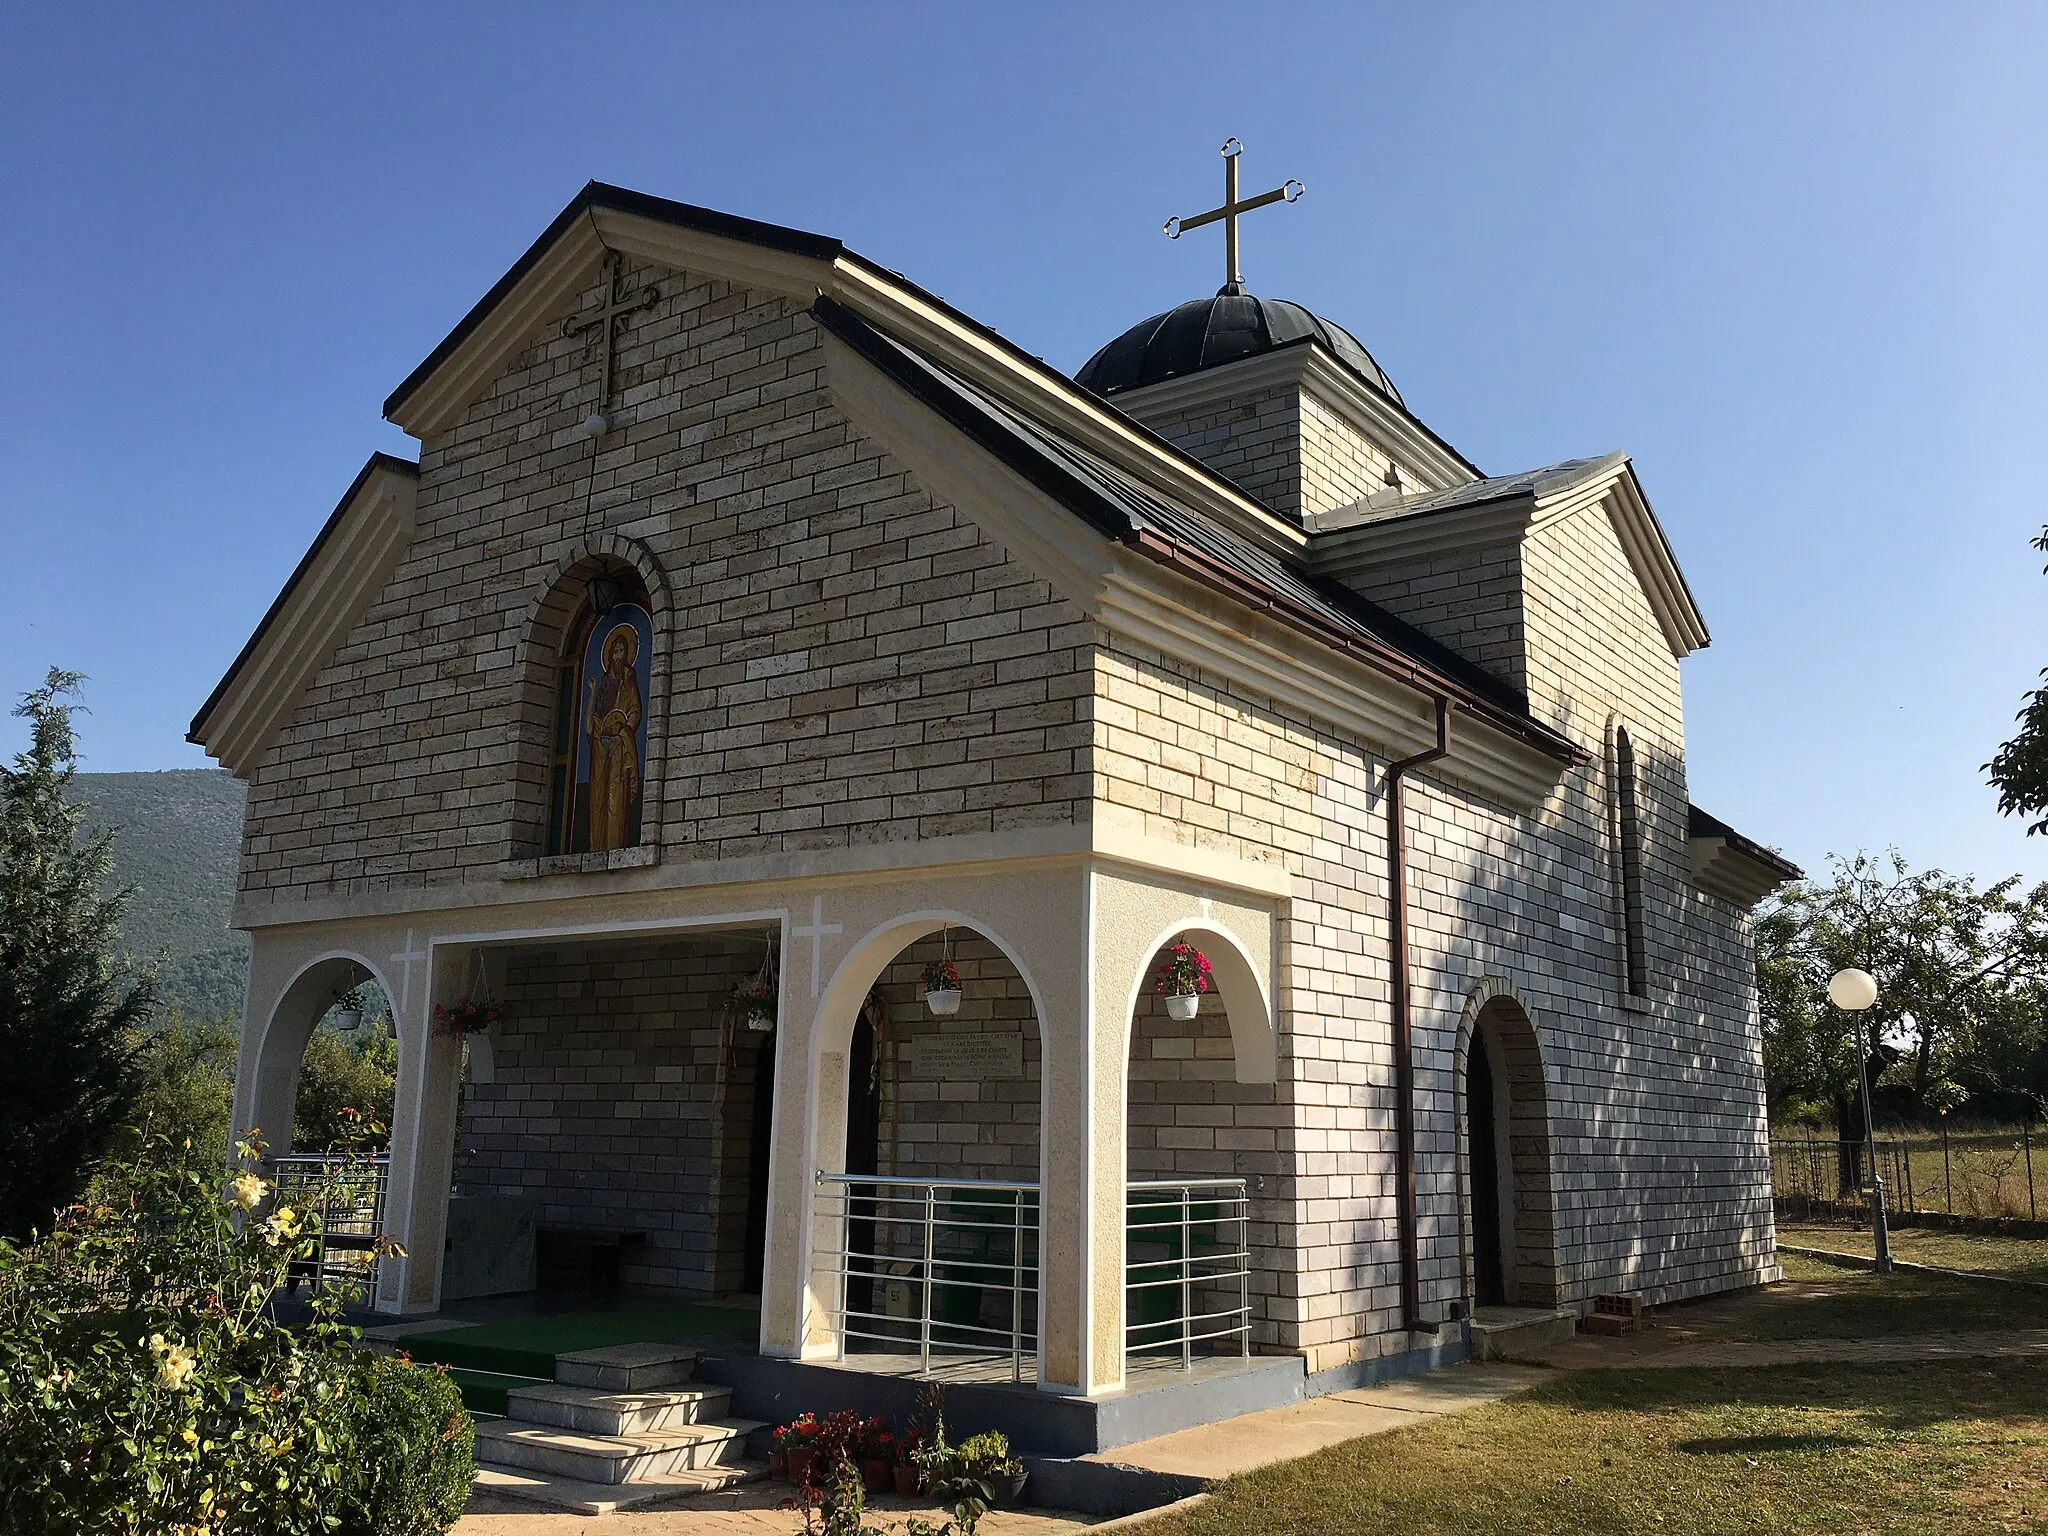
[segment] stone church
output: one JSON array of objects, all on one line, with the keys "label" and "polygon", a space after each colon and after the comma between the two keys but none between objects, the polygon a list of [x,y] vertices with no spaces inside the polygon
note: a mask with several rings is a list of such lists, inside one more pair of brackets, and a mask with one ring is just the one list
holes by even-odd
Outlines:
[{"label": "stone church", "polygon": [[[303,1047],[350,987],[374,979],[390,996],[401,1061],[384,1222],[408,1252],[378,1269],[379,1310],[422,1315],[479,1292],[588,1281],[645,1296],[758,1300],[758,1359],[830,1367],[986,1354],[1001,1382],[1096,1404],[1131,1398],[1145,1381],[1253,1372],[1293,1397],[1461,1358],[1494,1318],[1570,1318],[1610,1291],[1666,1302],[1776,1277],[1750,907],[1796,869],[1689,802],[1679,664],[1709,632],[1628,456],[1619,452],[1487,475],[1422,421],[1350,331],[1238,281],[1234,178],[1226,287],[1133,325],[1069,378],[901,275],[827,238],[593,182],[383,403],[419,458],[371,457],[192,726],[191,737],[250,786],[236,920],[254,939],[235,1113],[284,1152]],[[441,1018],[486,998],[497,1020],[468,1034]],[[1162,971],[1206,967],[1192,1003]]]}]

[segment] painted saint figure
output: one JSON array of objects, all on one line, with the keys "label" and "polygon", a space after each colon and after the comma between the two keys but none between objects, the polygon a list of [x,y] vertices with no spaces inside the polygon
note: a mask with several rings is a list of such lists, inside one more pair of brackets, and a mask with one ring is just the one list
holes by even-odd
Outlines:
[{"label": "painted saint figure", "polygon": [[603,675],[591,681],[586,719],[589,742],[588,845],[592,851],[617,850],[633,844],[632,812],[641,788],[638,740],[643,704],[634,665],[638,655],[639,637],[632,625],[622,623],[605,638],[602,655]]}]

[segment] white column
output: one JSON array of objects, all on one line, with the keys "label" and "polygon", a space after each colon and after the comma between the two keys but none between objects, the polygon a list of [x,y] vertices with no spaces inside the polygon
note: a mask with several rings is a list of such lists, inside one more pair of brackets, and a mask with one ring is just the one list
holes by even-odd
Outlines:
[{"label": "white column", "polygon": [[459,991],[468,957],[467,951],[448,946],[431,946],[430,985],[415,987],[399,1029],[399,1057],[385,1228],[404,1247],[406,1256],[380,1266],[377,1310],[405,1315],[438,1309],[459,1097],[462,1043],[459,1036],[437,1032],[432,1025],[433,1001]]}]

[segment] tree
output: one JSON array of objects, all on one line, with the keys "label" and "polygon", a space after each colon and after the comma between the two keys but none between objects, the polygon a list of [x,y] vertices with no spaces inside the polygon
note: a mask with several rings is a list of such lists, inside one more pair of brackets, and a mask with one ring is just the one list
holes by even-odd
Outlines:
[{"label": "tree", "polygon": [[383,1030],[368,1022],[350,1035],[324,1027],[315,1030],[307,1042],[297,1093],[292,1144],[295,1152],[322,1152],[351,1145],[360,1135],[363,1120],[387,1127],[392,1119],[397,1061],[396,1041]]},{"label": "tree", "polygon": [[50,1227],[53,1212],[74,1200],[126,1117],[139,1084],[133,1034],[146,1024],[154,1008],[154,974],[125,975],[114,958],[125,891],[108,891],[111,833],[79,841],[80,813],[66,794],[76,766],[71,707],[61,702],[83,679],[55,668],[15,711],[31,723],[31,745],[0,770],[0,1064],[0,1236],[18,1238]]},{"label": "tree", "polygon": [[188,1141],[204,1155],[212,1155],[224,1167],[229,1155],[237,1038],[235,1026],[226,1019],[186,1019],[173,1010],[166,1020],[137,1039],[141,1076],[128,1124],[128,1142],[135,1147],[151,1132],[179,1143]]},{"label": "tree", "polygon": [[2022,895],[2017,875],[1979,890],[1972,879],[1935,870],[1913,873],[1895,852],[1886,865],[1866,856],[1835,861],[1832,881],[1790,885],[1761,911],[1757,931],[1759,1001],[1764,1023],[1767,1080],[1773,1116],[1795,1118],[1825,1111],[1845,1142],[1861,1136],[1855,1023],[1825,1002],[1826,983],[1834,971],[1855,965],[1878,980],[1878,1003],[1864,1016],[1876,1046],[1870,1068],[1906,1090],[1920,1107],[1954,1104],[1974,1089],[2016,1090],[2041,1037],[2043,996],[2048,996],[2048,883]]},{"label": "tree", "polygon": [[[1984,770],[1999,793],[2000,814],[2036,817],[2026,828],[2027,835],[2048,832],[2048,668],[2043,671],[2044,686],[2030,693],[2017,716],[2021,726],[2015,737],[2004,744]],[[2048,553],[2048,527],[2032,543],[2032,547]]]}]

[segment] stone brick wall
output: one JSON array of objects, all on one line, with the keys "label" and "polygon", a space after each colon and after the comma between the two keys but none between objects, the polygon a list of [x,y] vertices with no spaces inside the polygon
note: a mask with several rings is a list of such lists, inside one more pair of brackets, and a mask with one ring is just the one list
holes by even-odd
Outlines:
[{"label": "stone brick wall", "polygon": [[[1455,1100],[1458,1026],[1467,1001],[1488,977],[1506,980],[1524,999],[1541,1041],[1548,1084],[1564,1301],[1620,1285],[1662,1298],[1755,1281],[1770,1258],[1755,1006],[1742,916],[1691,889],[1684,860],[1682,783],[1667,760],[1646,809],[1653,965],[1651,1002],[1640,1013],[1622,1005],[1605,757],[1571,775],[1534,817],[1524,817],[1424,775],[1412,788],[1410,885],[1415,925],[1425,1296],[1437,1307],[1462,1292]],[[1095,774],[1099,798],[1140,809],[1149,832],[1252,857],[1280,857],[1295,879],[1286,947],[1278,1149],[1283,1173],[1255,1212],[1279,1234],[1268,1331],[1280,1345],[1311,1350],[1317,1368],[1379,1353],[1398,1326],[1387,939],[1387,874],[1379,792],[1383,762],[1357,744],[1173,662],[1111,644],[1098,651]],[[1655,735],[1673,727],[1651,711],[1669,656],[1660,637],[1608,633],[1583,649],[1611,646],[1603,673],[1585,675],[1569,729],[1598,753],[1607,709],[1626,703]]]},{"label": "stone brick wall", "polygon": [[886,455],[854,434],[829,399],[816,327],[793,304],[688,275],[642,268],[631,279],[662,284],[662,299],[622,331],[618,423],[597,452],[576,427],[596,402],[596,354],[551,326],[449,433],[422,448],[415,543],[385,591],[319,674],[252,779],[241,877],[245,897],[348,895],[489,877],[507,853],[531,851],[515,787],[545,746],[517,729],[520,653],[544,596],[534,583],[600,532],[639,542],[665,575],[671,692],[664,754],[648,768],[660,792],[662,858],[714,858],[1085,819],[1088,638],[1073,609],[951,508],[933,504]]},{"label": "stone brick wall", "polygon": [[723,1006],[737,980],[760,964],[760,944],[733,941],[665,941],[520,950],[508,959],[492,1081],[466,1086],[457,1171],[458,1188],[469,1194],[525,1195],[539,1202],[539,1226],[644,1232],[645,1243],[625,1249],[623,1279],[630,1284],[697,1295],[736,1288],[741,1264],[753,1071],[759,1038],[725,1024]]},{"label": "stone brick wall", "polygon": [[[944,941],[936,935],[908,947],[877,983],[888,1019],[880,1051],[881,1124],[878,1172],[908,1178],[961,1177],[1034,1182],[1040,1175],[1041,1041],[1028,987],[1000,949],[976,933],[957,929]],[[1022,1039],[1022,1073],[1017,1078],[980,1081],[913,1076],[914,1042],[929,1035],[1010,1034]],[[964,985],[960,1013],[944,1019],[931,1015],[924,1004],[920,978],[924,964],[939,957],[945,942]]]},{"label": "stone brick wall", "polygon": [[[1312,391],[1293,383],[1237,392],[1224,399],[1181,407],[1131,402],[1125,407],[1147,426],[1233,482],[1277,513],[1295,520],[1363,500],[1384,490],[1391,456]],[[1423,484],[1414,470],[1401,466],[1402,484],[1411,491]]]},{"label": "stone brick wall", "polygon": [[1506,682],[1527,688],[1522,557],[1516,547],[1496,546],[1380,566],[1347,578],[1344,583]]}]

